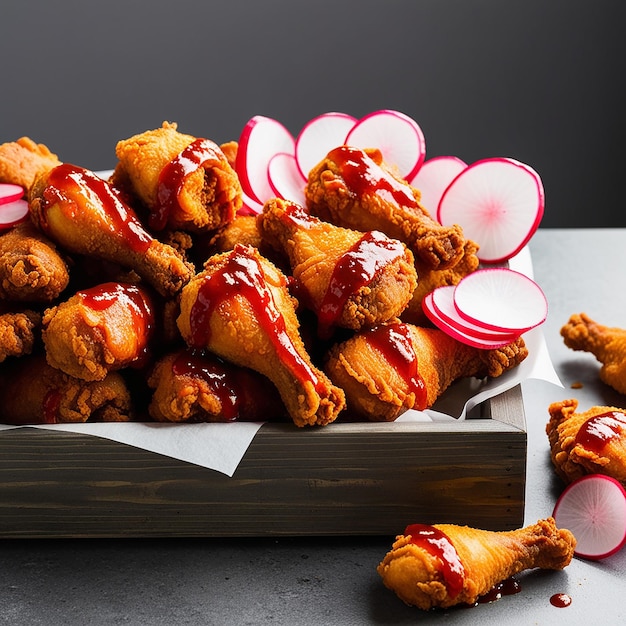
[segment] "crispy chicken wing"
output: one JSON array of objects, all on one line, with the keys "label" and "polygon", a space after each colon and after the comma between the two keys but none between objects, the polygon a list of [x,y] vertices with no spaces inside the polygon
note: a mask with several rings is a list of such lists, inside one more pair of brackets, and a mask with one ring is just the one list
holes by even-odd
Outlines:
[{"label": "crispy chicken wing", "polygon": [[133,365],[143,365],[147,357],[148,346],[155,320],[151,299],[146,290],[135,285],[119,283],[105,283],[77,292],[66,301],[46,310],[43,317],[43,340],[49,364],[76,378],[87,380],[103,380],[109,372]]},{"label": "crispy chicken wing", "polygon": [[409,409],[423,410],[432,406],[442,393],[456,380],[463,377],[496,377],[516,366],[526,358],[528,351],[522,338],[500,349],[486,350],[471,347],[456,340],[439,329],[425,328],[403,323],[392,323],[367,329],[332,347],[328,354],[325,370],[333,382],[345,391],[348,414],[371,421],[392,421]]},{"label": "crispy chicken wing", "polygon": [[278,198],[267,202],[258,220],[261,235],[271,246],[279,248],[289,259],[298,294],[303,296],[304,303],[316,313],[321,329],[329,329],[335,326],[356,330],[395,318],[404,310],[417,284],[417,276],[413,263],[413,255],[403,243],[376,231],[365,233],[335,226],[311,216],[299,205]]},{"label": "crispy chicken wing", "polygon": [[119,372],[112,372],[101,381],[86,381],[74,378],[49,365],[42,353],[20,359],[8,369],[5,365],[0,376],[0,403],[3,423],[27,424],[100,421],[128,421],[134,417],[131,396],[125,380]]},{"label": "crispy chicken wing", "polygon": [[176,124],[164,122],[161,128],[150,130],[118,142],[116,152],[119,161],[112,178],[113,183],[137,197],[149,212],[149,226],[158,231],[166,228],[187,230],[198,232],[215,229],[231,221],[242,204],[242,191],[238,177],[219,146],[210,140],[196,137],[178,132]]},{"label": "crispy chicken wing", "polygon": [[271,421],[287,416],[275,387],[267,378],[250,369],[238,367],[204,351],[196,351],[189,349],[181,349],[167,355],[159,360],[149,378],[148,384],[154,390],[149,407],[149,416],[158,421],[189,422]]},{"label": "crispy chicken wing", "polygon": [[426,610],[436,607],[445,608],[461,604],[472,605],[489,592],[499,583],[525,570],[536,568],[558,570],[565,568],[572,561],[576,540],[569,530],[557,528],[553,518],[547,518],[527,527],[511,531],[489,531],[449,524],[422,525],[416,524],[408,526],[403,535],[398,536],[391,549],[377,568],[385,586],[392,590],[407,604]]},{"label": "crispy chicken wing", "polygon": [[174,248],[155,239],[146,231],[133,211],[122,199],[113,187],[90,171],[70,164],[62,164],[36,179],[30,191],[30,208],[33,219],[40,229],[66,251],[114,262],[135,271],[163,295],[174,295],[192,277],[193,269]]},{"label": "crispy chicken wing", "polygon": [[552,403],[549,407],[550,418],[546,427],[551,450],[551,458],[557,473],[567,484],[586,474],[601,473],[612,477],[619,481],[626,487],[626,409],[608,406],[595,406],[586,411],[577,413],[578,401],[573,399]]},{"label": "crispy chicken wing", "polygon": [[47,303],[57,298],[67,286],[69,282],[69,273],[67,263],[58,251],[54,243],[49,240],[30,222],[23,222],[0,236],[0,299],[18,302]]},{"label": "crispy chicken wing", "polygon": [[626,394],[626,329],[605,326],[596,322],[584,313],[572,315],[568,321],[561,329],[561,334],[567,347],[579,351],[585,351],[593,354],[602,365],[599,372],[599,376],[602,381],[622,394]]},{"label": "crispy chicken wing", "polygon": [[334,421],[344,406],[344,393],[332,384],[325,374],[313,365],[300,336],[294,301],[288,291],[286,276],[254,248],[237,245],[232,251],[211,257],[205,265],[205,269],[187,284],[181,294],[181,312],[178,323],[181,334],[190,347],[206,349],[235,364],[252,369],[266,376],[275,384],[290,415],[296,425],[323,425]]},{"label": "crispy chicken wing", "polygon": [[326,157],[310,171],[305,191],[307,204],[311,213],[322,219],[343,227],[364,231],[377,230],[406,243],[417,258],[430,269],[443,269],[455,265],[462,257],[465,240],[460,226],[445,227],[437,222],[420,203],[420,193],[385,166],[380,150],[363,150],[347,146],[340,146],[330,151]]},{"label": "crispy chicken wing", "polygon": [[51,169],[60,164],[58,157],[49,150],[45,145],[36,143],[28,137],[23,137],[14,142],[10,142],[0,145],[0,182],[17,184],[28,190],[38,175]]},{"label": "crispy chicken wing", "polygon": [[41,317],[37,312],[28,310],[19,312],[8,312],[0,313],[0,363],[4,361],[9,357],[26,355],[31,353],[35,344],[36,338],[36,334],[41,322]]}]

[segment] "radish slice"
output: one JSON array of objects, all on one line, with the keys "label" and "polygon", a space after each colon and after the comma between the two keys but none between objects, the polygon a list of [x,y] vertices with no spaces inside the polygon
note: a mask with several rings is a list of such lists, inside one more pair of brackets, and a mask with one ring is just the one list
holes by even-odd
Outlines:
[{"label": "radish slice", "polygon": [[520,333],[503,332],[486,329],[461,317],[454,303],[454,299],[455,285],[438,287],[431,293],[432,305],[439,317],[451,326],[459,331],[479,339],[485,339],[491,341],[504,341],[506,345],[516,340]]},{"label": "radish slice", "polygon": [[251,198],[244,192],[242,194],[243,203],[241,207],[238,212],[239,215],[257,215],[263,212],[263,204],[256,201]]},{"label": "radish slice", "polygon": [[269,183],[275,195],[283,199],[292,201],[304,206],[306,201],[304,190],[307,181],[303,177],[297,165],[295,156],[287,153],[278,153],[272,157],[268,165],[268,175]]},{"label": "radish slice", "polygon": [[517,254],[530,239],[538,227],[544,212],[544,189],[539,175],[529,166],[509,158],[492,158],[475,162],[462,171],[445,190],[437,210],[437,220],[444,225],[460,224],[467,238],[474,240],[480,246],[477,256],[485,263],[501,262]]},{"label": "radish slice", "polygon": [[0,229],[4,230],[12,227],[25,220],[29,214],[29,209],[28,202],[25,200],[20,198],[11,202],[0,204]]},{"label": "radish slice", "polygon": [[618,481],[611,477],[600,474],[590,474],[580,478],[568,485],[559,498],[554,509],[553,516],[558,527],[570,529],[577,541],[575,553],[579,557],[596,560],[610,556],[620,550],[626,543],[626,491]]},{"label": "radish slice", "polygon": [[547,300],[541,288],[531,279],[519,272],[506,268],[486,268],[469,274],[460,280],[454,291],[454,303],[461,317],[488,330],[521,334],[542,323],[547,318]]},{"label": "radish slice", "polygon": [[247,195],[257,202],[262,203],[274,195],[268,179],[268,165],[271,158],[279,152],[294,154],[295,150],[295,140],[286,128],[278,121],[264,116],[255,116],[249,120],[242,131],[239,141],[235,166],[238,175],[243,189]]},{"label": "radish slice", "polygon": [[436,215],[440,200],[447,188],[457,175],[467,167],[466,163],[457,157],[453,156],[440,156],[425,161],[416,174],[409,182],[411,185],[419,190],[421,194],[421,204],[434,216]]},{"label": "radish slice", "polygon": [[425,155],[425,141],[423,133],[417,122],[401,112],[390,110],[382,110],[371,113],[360,119],[346,136],[345,144],[362,149],[369,148],[378,148],[382,153],[385,163],[397,167],[399,174],[409,181],[414,177],[424,161]]},{"label": "radish slice", "polygon": [[511,343],[511,339],[487,339],[474,335],[470,332],[455,327],[446,321],[446,319],[440,316],[436,308],[433,303],[432,292],[422,298],[422,309],[431,322],[441,330],[458,341],[479,349],[498,349]]},{"label": "radish slice", "polygon": [[7,183],[0,183],[0,205],[13,202],[22,198],[24,194],[24,190],[21,186],[13,184]]},{"label": "radish slice", "polygon": [[328,112],[310,120],[303,128],[296,139],[295,148],[295,153],[298,166],[302,175],[306,180],[311,169],[316,165],[333,149],[344,144],[347,135],[357,122],[356,117],[340,112]]}]

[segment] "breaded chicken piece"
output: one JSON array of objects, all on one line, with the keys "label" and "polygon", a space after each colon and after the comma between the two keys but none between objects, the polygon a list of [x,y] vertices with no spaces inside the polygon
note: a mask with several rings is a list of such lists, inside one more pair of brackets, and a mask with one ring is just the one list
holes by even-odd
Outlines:
[{"label": "breaded chicken piece", "polygon": [[133,270],[164,296],[174,296],[190,278],[194,270],[173,247],[163,243],[147,232],[134,212],[111,185],[88,170],[69,164],[62,164],[36,179],[29,193],[31,215],[35,224],[65,251],[112,262]]},{"label": "breaded chicken piece", "polygon": [[550,418],[546,426],[546,431],[550,444],[551,458],[557,473],[567,484],[587,474],[599,473],[613,477],[626,487],[626,409],[609,406],[595,406],[586,411],[577,413],[578,401],[574,399],[552,403],[549,407]]},{"label": "breaded chicken piece", "polygon": [[424,297],[438,287],[458,284],[462,278],[477,270],[479,266],[479,260],[476,254],[479,245],[468,239],[464,246],[463,256],[453,267],[442,269],[430,269],[417,259],[415,265],[419,279],[410,301],[401,316],[402,321],[418,325],[431,325],[422,307],[422,301]]},{"label": "breaded chicken piece", "polygon": [[599,376],[602,381],[620,393],[626,395],[626,329],[605,326],[596,322],[584,313],[572,315],[566,324],[562,327],[560,332],[566,346],[577,351],[585,351],[593,354],[602,365],[599,371]]},{"label": "breaded chicken piece", "polygon": [[238,245],[232,251],[213,256],[207,262],[203,271],[196,275],[182,290],[178,325],[181,335],[190,347],[205,349],[235,364],[252,369],[262,374],[274,383],[294,423],[299,426],[327,424],[334,421],[344,406],[344,393],[332,384],[326,375],[313,365],[301,338],[295,303],[287,288],[287,277],[254,248]]},{"label": "breaded chicken piece", "polygon": [[316,313],[321,329],[336,327],[358,330],[367,325],[382,323],[399,316],[408,303],[417,284],[417,276],[413,263],[413,255],[403,243],[378,232],[365,233],[335,226],[311,216],[300,205],[280,199],[273,199],[266,202],[262,213],[258,218],[259,229],[264,240],[289,258],[292,276],[296,283],[297,292],[305,304]]},{"label": "breaded chicken piece", "polygon": [[91,421],[106,422],[128,421],[134,417],[131,395],[124,379],[119,372],[112,372],[101,381],[85,381],[74,378],[49,365],[42,353],[20,359],[10,367],[3,366],[0,376],[0,404],[2,408],[2,422],[13,424],[74,423]]},{"label": "breaded chicken piece", "polygon": [[53,242],[46,237],[30,222],[23,222],[0,236],[0,299],[18,302],[47,303],[57,298],[69,284],[69,273],[67,263],[57,249]]},{"label": "breaded chicken piece", "polygon": [[414,524],[407,527],[403,535],[399,535],[377,570],[385,585],[407,604],[426,610],[436,607],[445,608],[457,605],[473,605],[499,583],[525,570],[537,568],[552,570],[560,570],[571,564],[577,540],[569,530],[557,528],[553,518],[547,518],[529,526],[511,531],[490,531],[450,524]]},{"label": "breaded chicken piece", "polygon": [[155,318],[150,296],[145,289],[138,286],[120,283],[105,283],[76,293],[63,303],[44,311],[42,335],[48,363],[73,377],[88,381],[104,379],[109,372],[133,365],[141,365],[145,362]]},{"label": "breaded chicken piece", "polygon": [[403,323],[392,323],[365,330],[334,346],[329,351],[324,369],[334,383],[345,391],[348,414],[370,421],[392,421],[409,409],[423,410],[432,406],[445,390],[456,380],[463,377],[497,377],[521,363],[529,353],[522,338],[502,348],[489,350],[474,348],[456,340],[439,329],[425,328]]},{"label": "breaded chicken piece", "polygon": [[310,171],[305,191],[307,207],[312,214],[336,225],[362,231],[378,230],[407,244],[418,260],[430,269],[442,269],[453,266],[462,258],[465,240],[460,226],[445,227],[437,222],[420,203],[420,192],[386,167],[379,150],[364,150],[347,146],[341,146],[330,151],[326,157]]},{"label": "breaded chicken piece", "polygon": [[161,358],[156,364],[148,380],[149,387],[154,391],[148,408],[150,416],[157,421],[184,422],[274,421],[287,415],[276,389],[268,379],[250,369],[242,368],[226,362],[207,352],[182,348]]},{"label": "breaded chicken piece", "polygon": [[0,145],[0,182],[17,184],[28,190],[38,175],[55,167],[61,163],[57,156],[50,151],[44,144],[38,144],[28,137],[23,137],[14,142],[10,142]]},{"label": "breaded chicken piece", "polygon": [[41,316],[34,311],[29,310],[20,312],[8,312],[0,313],[0,362],[5,361],[9,357],[20,357],[31,353],[35,344],[37,337],[37,332],[41,323]]},{"label": "breaded chicken piece", "polygon": [[164,122],[161,128],[150,130],[118,142],[116,148],[116,154],[119,160],[112,177],[112,183],[136,197],[149,211],[148,225],[157,232],[166,228],[202,232],[216,229],[231,221],[243,203],[241,186],[237,175],[219,146],[209,139],[199,138],[178,132],[176,124]]}]

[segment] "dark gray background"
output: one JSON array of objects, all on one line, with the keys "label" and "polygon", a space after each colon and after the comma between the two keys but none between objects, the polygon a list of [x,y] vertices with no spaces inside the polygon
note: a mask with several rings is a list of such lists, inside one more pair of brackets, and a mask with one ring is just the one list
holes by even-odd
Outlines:
[{"label": "dark gray background", "polygon": [[46,144],[64,160],[95,169],[113,168],[115,141],[169,121],[178,121],[180,130],[220,142],[238,138],[242,126],[256,113],[278,118],[295,134],[310,117],[336,109],[359,116],[382,107],[404,111],[419,122],[426,136],[427,157],[452,153],[469,162],[488,156],[512,156],[533,166],[543,178],[547,202],[542,227],[626,226],[623,186],[626,136],[624,0],[342,0],[226,0],[222,1],[110,0],[98,3],[81,0],[5,0],[0,11],[0,143],[26,135]]}]

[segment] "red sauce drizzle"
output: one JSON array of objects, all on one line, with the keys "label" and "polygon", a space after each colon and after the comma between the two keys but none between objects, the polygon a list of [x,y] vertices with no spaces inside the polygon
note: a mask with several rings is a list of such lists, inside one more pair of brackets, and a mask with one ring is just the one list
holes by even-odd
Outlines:
[{"label": "red sauce drizzle", "polygon": [[413,409],[422,410],[427,406],[427,394],[425,382],[419,373],[418,360],[410,336],[410,331],[406,324],[398,323],[386,325],[379,325],[367,331],[367,340],[376,347],[404,380],[410,391],[415,394],[415,403]]},{"label": "red sauce drizzle", "polygon": [[569,595],[562,593],[558,593],[550,596],[550,603],[554,606],[558,608],[565,608],[571,605],[573,599]]},{"label": "red sauce drizzle", "polygon": [[148,218],[150,227],[156,230],[161,230],[166,226],[170,213],[180,207],[178,198],[186,177],[201,167],[207,162],[219,160],[218,147],[215,143],[207,139],[200,138],[195,140],[165,166],[160,173],[158,181],[156,205]]},{"label": "red sauce drizzle", "polygon": [[328,154],[328,158],[335,162],[340,167],[341,175],[348,187],[359,196],[366,194],[377,194],[402,206],[416,208],[417,202],[408,184],[403,184],[388,173],[361,149],[348,146],[341,146],[334,149]]},{"label": "red sauce drizzle", "polygon": [[577,433],[575,441],[586,449],[595,452],[599,454],[611,440],[622,437],[626,427],[626,416],[623,412],[617,411],[610,411],[589,418],[581,427]]},{"label": "red sauce drizzle", "polygon": [[493,602],[499,600],[504,596],[517,594],[517,593],[521,592],[521,586],[517,580],[512,577],[498,583],[488,592],[478,598],[476,604],[481,604]]},{"label": "red sauce drizzle", "polygon": [[444,580],[448,593],[452,599],[456,598],[463,588],[465,571],[457,552],[447,535],[433,526],[422,524],[412,524],[406,528],[404,534],[410,536],[410,542],[425,550],[435,557],[440,561]]},{"label": "red sauce drizzle", "polygon": [[54,424],[58,422],[59,412],[62,394],[59,389],[54,388],[47,392],[43,400],[42,414],[44,423],[50,424]]},{"label": "red sauce drizzle", "polygon": [[[89,210],[94,211],[100,214],[104,223],[112,227],[111,234],[133,250],[137,252],[145,252],[153,241],[152,237],[147,233],[132,209],[126,205],[117,192],[111,185],[87,169],[65,163],[53,168],[48,177],[48,183],[43,192],[44,206],[44,220],[47,208],[57,203],[71,210],[70,219],[74,219],[85,210],[72,199],[72,194],[79,194],[84,197],[89,204]],[[42,226],[47,229],[45,222]]]},{"label": "red sauce drizzle", "polygon": [[220,361],[204,358],[201,352],[193,350],[183,350],[176,356],[171,369],[176,375],[193,377],[205,381],[211,390],[219,399],[221,406],[221,414],[227,421],[235,421],[240,415],[240,400],[241,394],[233,371]]},{"label": "red sauce drizzle", "polygon": [[204,278],[190,312],[190,343],[192,347],[205,348],[210,342],[210,326],[209,321],[212,314],[221,303],[238,295],[246,299],[253,309],[258,323],[266,334],[270,338],[281,361],[286,364],[300,382],[309,381],[315,386],[316,390],[321,391],[321,381],[295,347],[287,331],[285,319],[278,309],[259,262],[255,257],[251,248],[237,244],[220,270]]},{"label": "red sauce drizzle", "polygon": [[322,326],[332,326],[340,315],[349,296],[370,283],[381,269],[404,255],[404,248],[402,243],[377,231],[372,231],[364,234],[356,244],[339,258],[333,271],[328,287],[318,311],[318,317]]},{"label": "red sauce drizzle", "polygon": [[151,304],[145,292],[135,285],[108,282],[77,292],[77,296],[90,308],[95,311],[104,311],[116,302],[120,302],[131,311],[133,322],[133,331],[138,340],[139,345],[143,347],[141,354],[134,360],[135,365],[142,365],[147,357],[148,342],[154,326],[155,319]]}]

